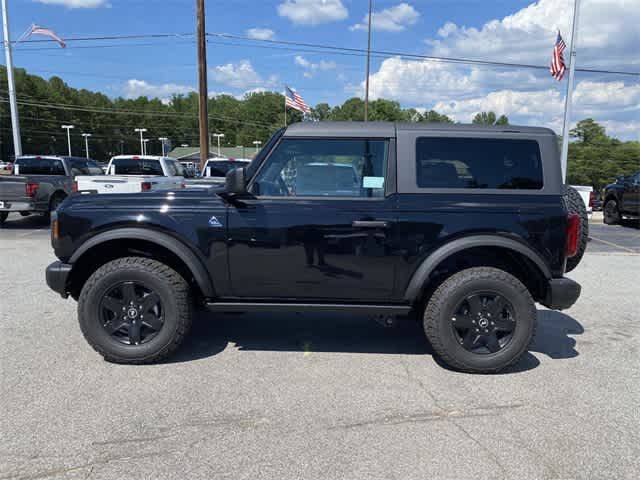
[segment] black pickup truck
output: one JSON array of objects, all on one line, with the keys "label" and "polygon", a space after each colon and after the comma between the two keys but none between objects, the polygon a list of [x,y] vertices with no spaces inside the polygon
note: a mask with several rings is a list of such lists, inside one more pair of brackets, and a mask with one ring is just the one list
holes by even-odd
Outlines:
[{"label": "black pickup truck", "polygon": [[543,128],[377,123],[307,123],[294,124],[275,133],[249,167],[229,171],[224,188],[105,196],[87,195],[71,197],[60,206],[52,221],[52,245],[59,260],[46,268],[47,285],[63,296],[77,298],[80,326],[88,342],[110,362],[145,363],[159,360],[177,348],[189,330],[193,305],[205,306],[215,312],[244,311],[318,311],[363,312],[374,315],[414,315],[422,320],[426,336],[437,354],[451,367],[470,372],[495,372],[515,362],[527,350],[534,333],[537,302],[554,309],[568,309],[578,298],[581,286],[564,276],[567,259],[576,253],[581,219],[569,211],[554,132]]},{"label": "black pickup truck", "polygon": [[83,175],[102,175],[102,170],[96,162],[90,159],[75,157],[26,155],[17,158],[13,167],[13,175],[0,176],[0,225],[4,224],[10,212],[17,212],[24,216],[35,213],[42,214],[48,218],[51,212],[55,210],[64,199],[74,192],[74,178]]},{"label": "black pickup truck", "polygon": [[606,186],[603,191],[603,209],[604,223],[612,225],[620,222],[625,217],[637,219],[640,218],[640,171],[634,175],[628,176],[619,176],[614,183]]}]

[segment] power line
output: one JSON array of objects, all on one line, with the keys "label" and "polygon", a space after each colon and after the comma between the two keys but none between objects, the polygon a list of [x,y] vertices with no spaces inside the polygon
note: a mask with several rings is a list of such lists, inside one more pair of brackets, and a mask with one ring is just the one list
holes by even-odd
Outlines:
[{"label": "power line", "polygon": [[[548,66],[511,62],[504,62],[458,57],[451,57],[417,54],[408,52],[379,50],[371,50],[372,55],[383,58],[397,57],[410,60],[425,60],[445,63],[464,64],[483,66],[513,67],[540,70],[548,70]],[[357,56],[363,56],[367,54],[365,49],[349,47],[342,47],[334,45],[304,42],[268,39],[257,39],[242,35],[219,32],[210,32],[206,36],[227,39],[232,39],[250,42],[254,42],[247,45],[235,45],[239,46],[250,46],[257,47],[256,43],[261,43],[269,45],[280,45],[320,49],[306,52],[308,53],[339,52],[355,54]],[[83,42],[113,40],[150,39],[185,38],[195,37],[193,33],[162,33],[160,34],[140,34],[85,37],[71,37],[64,40],[68,43],[73,42]],[[636,72],[589,68],[575,68],[580,72],[619,75],[640,76],[640,72]],[[21,44],[48,43],[55,41],[48,39],[36,39],[23,42]],[[74,47],[75,48],[111,48],[119,45],[96,45],[98,46]],[[38,50],[36,47],[22,51],[29,51]]]}]

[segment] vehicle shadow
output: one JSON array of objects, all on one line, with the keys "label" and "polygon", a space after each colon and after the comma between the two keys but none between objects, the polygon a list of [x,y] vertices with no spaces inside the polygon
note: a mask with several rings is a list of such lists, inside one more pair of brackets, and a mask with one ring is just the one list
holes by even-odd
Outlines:
[{"label": "vehicle shadow", "polygon": [[[287,313],[215,314],[200,310],[195,314],[191,333],[179,351],[168,359],[168,363],[185,362],[213,356],[223,351],[231,344],[241,351],[324,352],[336,352],[417,355],[433,355],[433,350],[425,338],[421,323],[408,319],[400,319],[391,326],[386,326],[366,316],[348,316],[336,314],[302,313]],[[502,373],[515,373],[534,369],[541,363],[531,352],[538,352],[554,359],[566,359],[580,355],[575,348],[576,342],[570,335],[582,334],[584,329],[578,321],[564,313],[547,310],[538,310],[538,325],[536,337],[530,349],[520,361]],[[436,362],[446,368],[438,359],[434,357]]]},{"label": "vehicle shadow", "polygon": [[24,230],[48,228],[49,224],[43,215],[36,214],[23,217],[18,214],[11,213],[3,225],[0,225],[0,229],[7,230]]}]

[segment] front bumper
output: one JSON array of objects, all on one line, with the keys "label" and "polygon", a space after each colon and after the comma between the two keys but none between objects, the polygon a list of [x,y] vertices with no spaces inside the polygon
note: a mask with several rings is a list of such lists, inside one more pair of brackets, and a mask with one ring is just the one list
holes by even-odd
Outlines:
[{"label": "front bumper", "polygon": [[559,310],[568,309],[576,302],[580,295],[581,291],[581,286],[576,282],[568,278],[563,277],[549,280],[547,287],[547,291],[546,296],[542,304],[550,309]]},{"label": "front bumper", "polygon": [[46,269],[46,283],[51,289],[58,293],[64,298],[68,298],[67,285],[67,280],[72,268],[72,265],[57,261],[48,266]]}]

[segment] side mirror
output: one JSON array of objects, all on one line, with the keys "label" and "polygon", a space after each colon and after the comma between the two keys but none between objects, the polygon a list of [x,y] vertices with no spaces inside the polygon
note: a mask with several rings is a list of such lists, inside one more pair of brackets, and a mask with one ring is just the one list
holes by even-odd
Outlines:
[{"label": "side mirror", "polygon": [[246,187],[245,172],[244,168],[241,167],[230,170],[226,175],[225,188],[226,193],[236,195],[241,195],[247,193]]}]

